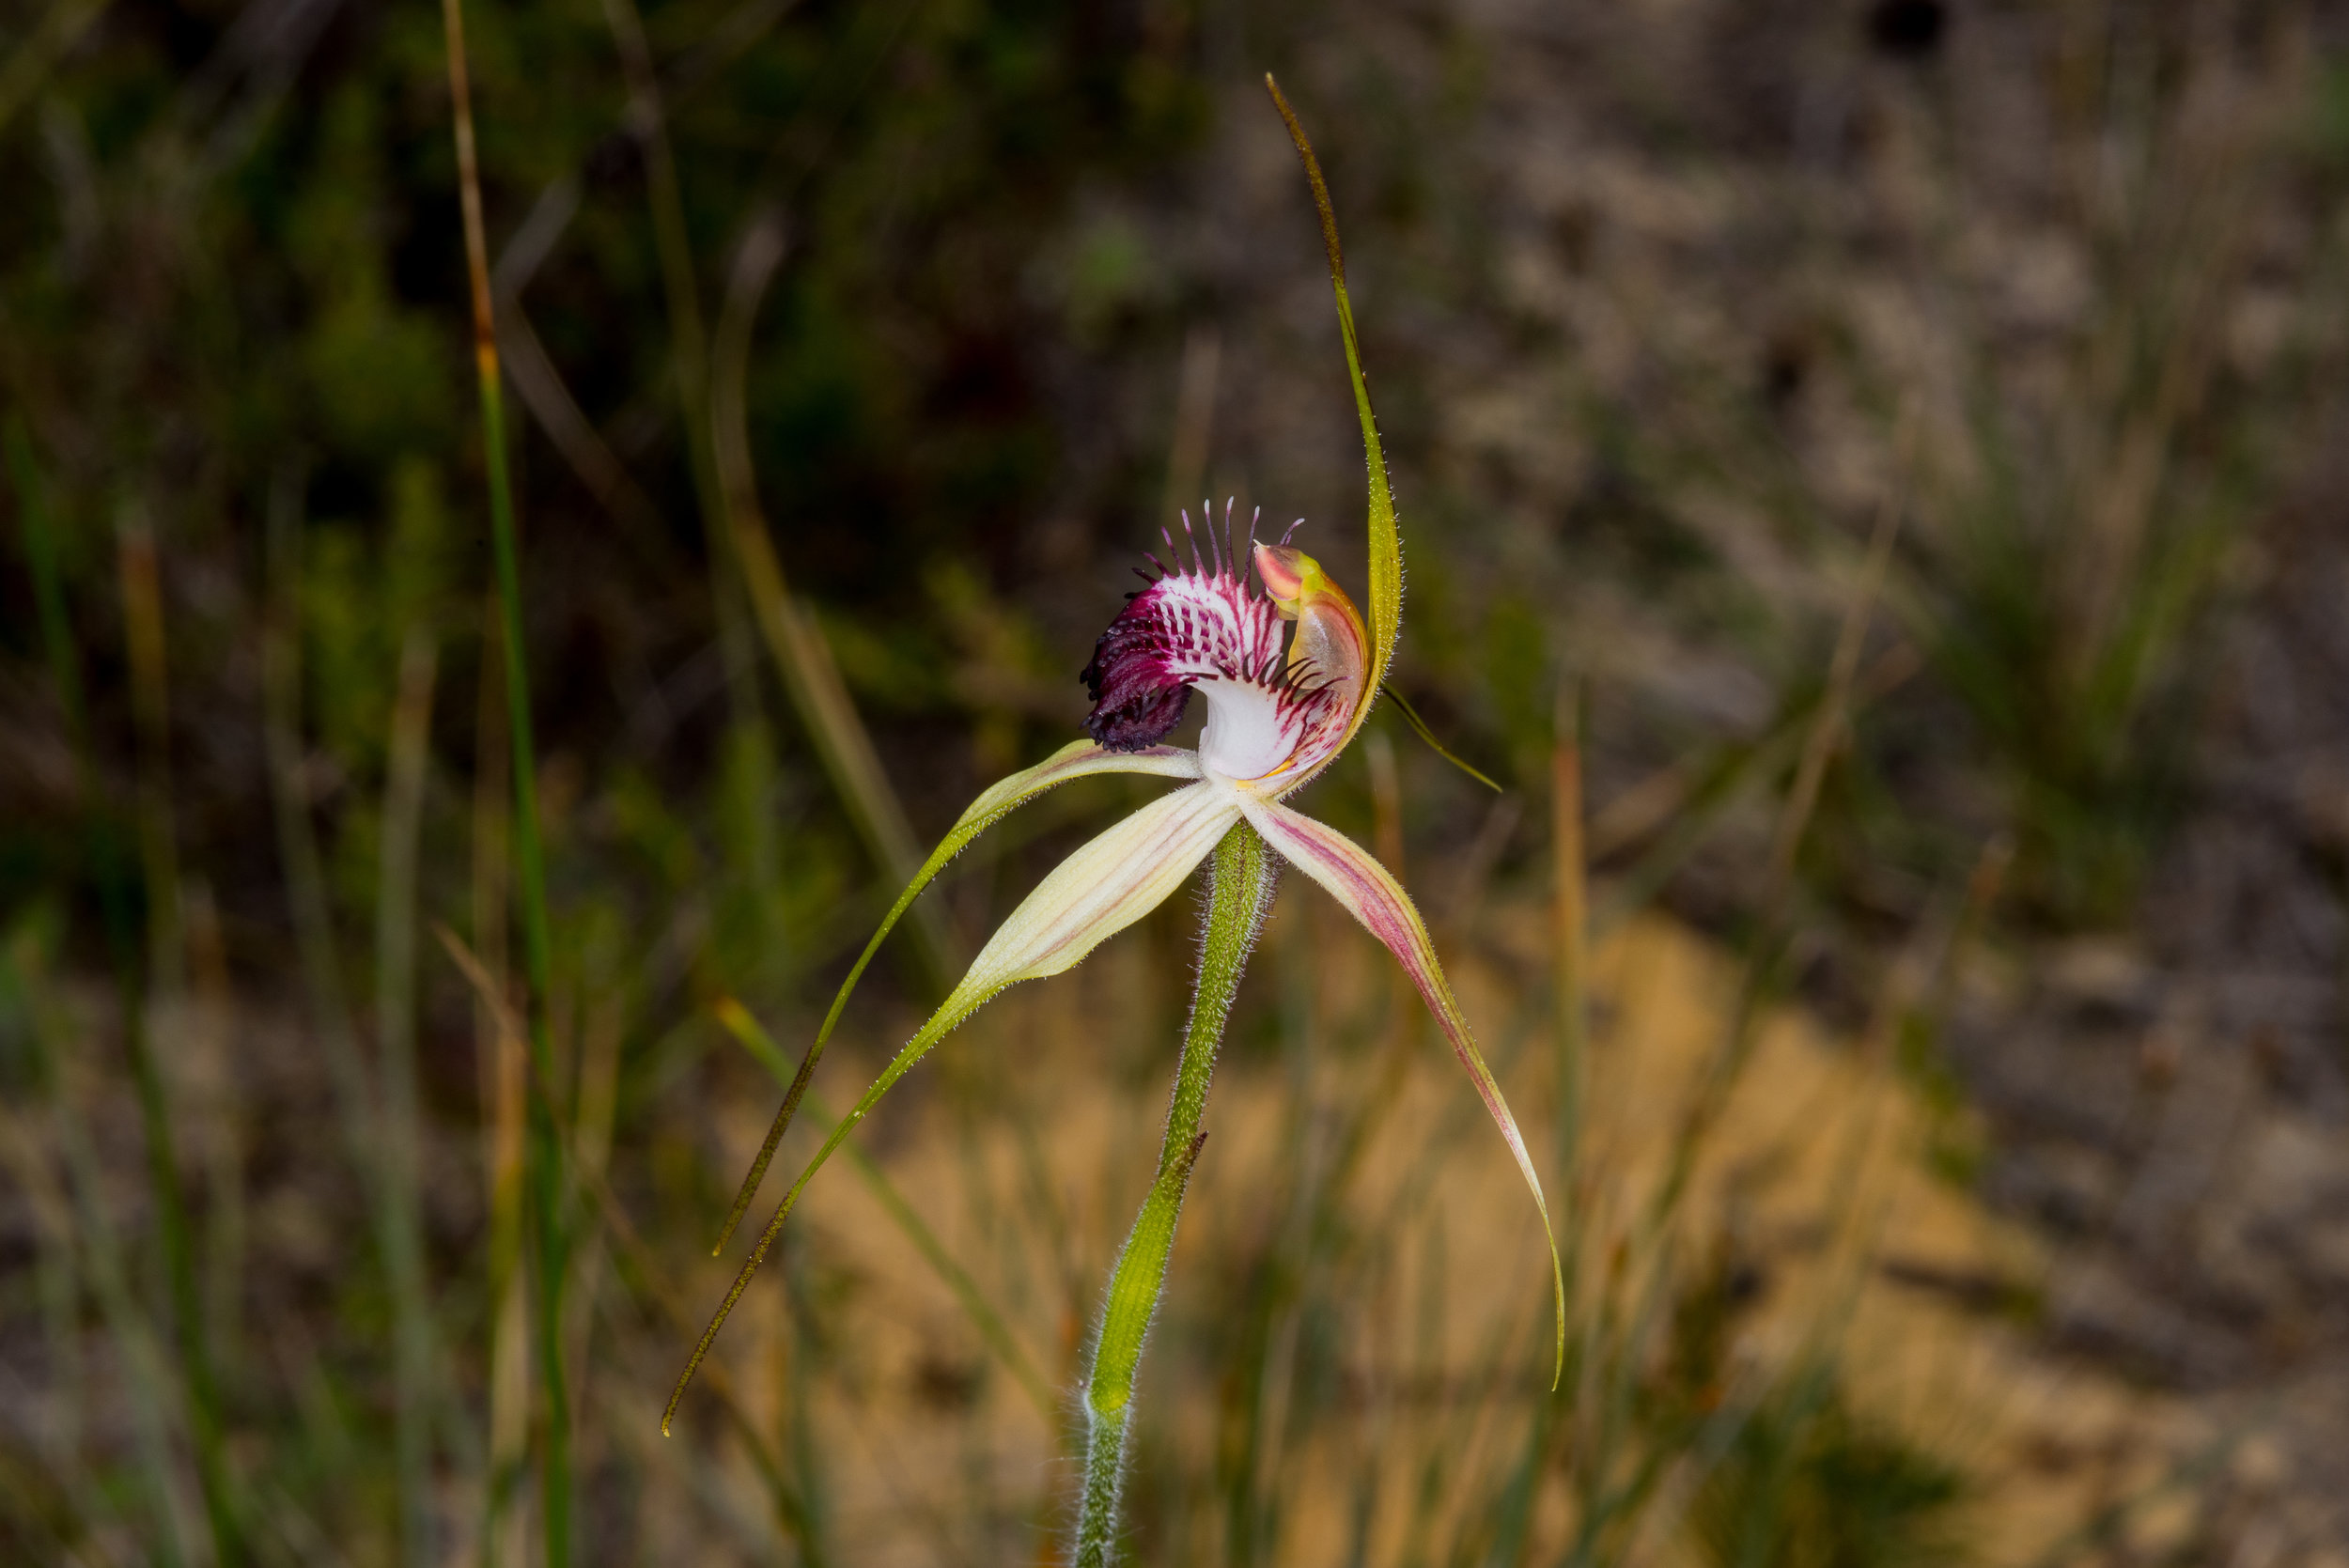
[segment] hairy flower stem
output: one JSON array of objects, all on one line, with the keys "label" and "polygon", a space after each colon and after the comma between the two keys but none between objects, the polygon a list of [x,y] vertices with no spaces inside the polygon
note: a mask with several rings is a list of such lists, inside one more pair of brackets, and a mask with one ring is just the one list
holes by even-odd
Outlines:
[{"label": "hairy flower stem", "polygon": [[1277,865],[1255,830],[1242,820],[1221,840],[1211,861],[1210,896],[1190,1015],[1174,1087],[1156,1178],[1119,1257],[1105,1302],[1086,1391],[1088,1436],[1075,1559],[1078,1568],[1105,1568],[1112,1561],[1135,1378],[1146,1334],[1159,1300],[1180,1209],[1205,1134],[1199,1128],[1229,1010],[1270,899]]}]

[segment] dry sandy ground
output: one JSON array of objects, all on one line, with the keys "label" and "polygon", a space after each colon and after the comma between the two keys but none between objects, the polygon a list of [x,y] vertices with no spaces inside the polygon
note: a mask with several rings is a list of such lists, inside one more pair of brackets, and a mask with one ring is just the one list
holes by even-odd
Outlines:
[{"label": "dry sandy ground", "polygon": [[[2033,1311],[2051,1275],[2045,1247],[1933,1171],[1933,1152],[1974,1134],[1885,1064],[1885,1053],[1785,1011],[1770,1018],[1695,1172],[1681,1234],[1699,1244],[1729,1238],[1762,1281],[1735,1329],[1730,1389],[1827,1343],[1839,1352],[1852,1405],[1975,1478],[1965,1529],[1983,1563],[2170,1559],[2339,1564],[2320,1511],[2293,1489],[2275,1413],[2141,1390],[2046,1345]],[[1222,1258],[1262,1246],[1317,1122],[1293,1109],[1358,1101],[1363,1081],[1400,1062],[1400,1092],[1343,1200],[1363,1227],[1384,1232],[1388,1265],[1308,1281],[1305,1291],[1345,1291],[1343,1359],[1365,1394],[1265,1462],[1286,1498],[1275,1561],[1302,1565],[1346,1560],[1365,1474],[1370,1482],[1369,1561],[1403,1560],[1418,1457],[1429,1443],[1450,1444],[1461,1475],[1514,1463],[1525,1399],[1473,1418],[1409,1400],[1408,1387],[1470,1386],[1493,1358],[1541,1361],[1548,1323],[1539,1239],[1515,1174],[1439,1041],[1418,1032],[1361,1055],[1225,1064],[1145,1389],[1143,1464],[1205,1472],[1217,1453],[1219,1368],[1200,1363],[1194,1327],[1221,1309]],[[1075,1307],[1089,1301],[1154,1157],[1160,1086],[1112,1083],[1077,1042],[1136,1021],[1146,952],[1109,951],[1070,980],[1014,993],[949,1049],[1017,1081],[1014,1118],[958,1128],[933,1100],[891,1131],[883,1164],[999,1305],[1033,1363],[1064,1383],[1079,1341]],[[823,1389],[802,1419],[826,1458],[838,1535],[863,1563],[955,1560],[975,1497],[1047,1496],[1063,1482],[1058,1433],[1007,1378],[956,1411],[937,1396],[943,1371],[986,1358],[966,1316],[865,1186],[840,1170],[817,1185],[803,1215],[828,1269],[855,1281],[854,1332],[829,1344]],[[1723,951],[1668,918],[1641,917],[1597,953],[1583,1203],[1587,1258],[1623,1245],[1661,1172],[1691,1086],[1721,1042],[1737,973]],[[1546,912],[1502,905],[1451,938],[1470,1016],[1483,1019],[1503,1079],[1537,1147],[1549,1138],[1550,1055],[1537,1030],[1507,1023],[1545,955]],[[1295,985],[1299,955],[1311,953],[1321,1001],[1378,993],[1369,945],[1309,890],[1288,886],[1254,984]],[[781,1315],[771,1284],[753,1292],[728,1355],[784,1430]],[[1042,1182],[1066,1217],[1059,1236],[1001,1217]],[[1688,1558],[1666,1502],[1638,1554],[1662,1562]],[[1570,1523],[1563,1487],[1536,1509],[1535,1542],[1557,1545]],[[1145,1560],[1213,1560],[1212,1550],[1186,1538],[1143,1543]],[[746,1467],[732,1478],[746,1520],[761,1512]],[[1001,1521],[1010,1539],[1036,1538],[1034,1515]],[[1432,1366],[1424,1322],[1432,1290],[1439,1327]],[[1537,1389],[1539,1366],[1525,1364],[1504,1380]],[[731,1135],[748,1149],[757,1133],[748,1110]],[[1487,1494],[1464,1484],[1452,1507]]]}]

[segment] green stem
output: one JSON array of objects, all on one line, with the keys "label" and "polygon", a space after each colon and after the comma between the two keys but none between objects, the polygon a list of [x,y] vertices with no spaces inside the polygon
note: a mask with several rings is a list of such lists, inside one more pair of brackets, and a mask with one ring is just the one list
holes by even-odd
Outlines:
[{"label": "green stem", "polygon": [[7,464],[15,489],[45,650],[57,697],[75,751],[78,788],[86,792],[89,785],[84,744],[81,678],[65,602],[57,533],[47,504],[47,489],[20,412],[10,412],[5,434]]},{"label": "green stem", "polygon": [[263,619],[261,668],[264,741],[279,852],[301,967],[347,1153],[367,1196],[375,1246],[390,1289],[395,1320],[396,1416],[395,1467],[403,1562],[419,1564],[432,1556],[428,1424],[436,1407],[448,1407],[434,1387],[439,1353],[424,1276],[414,1085],[413,930],[435,642],[428,629],[412,625],[406,632],[390,742],[379,888],[377,1035],[382,1053],[381,1080],[363,1057],[341,976],[328,889],[302,780],[301,474],[291,466],[281,471],[268,508],[268,610]]},{"label": "green stem", "polygon": [[1182,1201],[1205,1135],[1199,1128],[1229,1010],[1269,901],[1276,868],[1260,836],[1243,820],[1221,839],[1212,860],[1209,905],[1192,1006],[1170,1106],[1156,1178],[1119,1257],[1105,1302],[1086,1389],[1087,1447],[1075,1560],[1079,1568],[1105,1568],[1112,1561],[1137,1367],[1160,1297]]},{"label": "green stem", "polygon": [[417,1079],[414,954],[420,841],[429,753],[430,719],[437,654],[435,637],[426,626],[414,623],[404,634],[383,801],[377,931],[377,1026],[381,1076],[381,1199],[386,1267],[394,1309],[396,1385],[395,1470],[399,1497],[401,1561],[421,1568],[436,1558],[429,1494],[430,1436],[437,1348],[425,1269]]},{"label": "green stem", "polygon": [[[194,1222],[179,1181],[167,1087],[154,1051],[148,1012],[149,994],[176,991],[184,973],[179,871],[171,820],[166,669],[162,604],[153,533],[140,515],[127,512],[118,532],[118,556],[126,646],[137,740],[135,768],[141,885],[148,911],[146,964],[137,962],[137,941],[124,909],[129,880],[112,874],[112,857],[95,858],[111,893],[101,896],[108,908],[127,1049],[145,1129],[149,1178],[162,1245],[164,1279],[184,1375],[190,1436],[213,1541],[215,1560],[224,1568],[245,1560],[226,1452],[222,1400],[194,1271]],[[152,991],[140,984],[143,968]],[[95,814],[95,796],[85,806]]]},{"label": "green stem", "polygon": [[[83,712],[81,672],[65,605],[56,536],[42,476],[19,414],[11,413],[6,436],[7,457],[17,496],[52,677],[72,744],[87,868],[98,883],[128,1050],[140,1100],[155,1202],[182,1343],[189,1418],[217,1561],[240,1561],[219,1457],[216,1390],[201,1340],[185,1338],[200,1327],[163,1086],[146,1040],[144,998],[128,871],[114,824],[101,804]],[[104,1205],[97,1156],[54,1074],[54,1057],[37,1017],[33,1033],[43,1079],[54,1096],[54,1112],[84,1207],[82,1220],[101,1307],[133,1373],[133,1408],[153,1489],[161,1560],[175,1567],[191,1560],[172,1482],[164,1407],[169,1371],[161,1347],[130,1294],[130,1274]]]},{"label": "green stem", "polygon": [[[551,984],[552,944],[535,780],[535,753],[507,446],[460,0],[443,0],[443,17],[472,304],[474,349],[499,595],[515,802],[514,846],[520,881],[528,990],[528,1035],[533,1067],[544,1086],[558,1083],[547,1010]],[[546,1561],[560,1568],[570,1560],[569,1410],[563,1359],[561,1293],[566,1271],[565,1186],[558,1132],[545,1094],[530,1098],[526,1180],[529,1240],[537,1268],[534,1328],[544,1401],[540,1480]]]},{"label": "green stem", "polygon": [[[537,811],[533,729],[529,704],[518,567],[499,382],[491,376],[482,385],[485,435],[489,446],[493,525],[502,613],[516,813],[514,824],[528,982],[528,1035],[533,1070],[546,1086],[559,1082],[546,1005],[551,993],[552,942],[545,887],[544,856]],[[557,1566],[569,1562],[568,1399],[562,1358],[561,1288],[567,1267],[562,1163],[552,1110],[544,1094],[531,1096],[527,1178],[530,1239],[537,1265],[534,1330],[546,1407],[540,1475],[547,1561]]]},{"label": "green stem", "polygon": [[173,1379],[168,1357],[155,1328],[132,1293],[130,1269],[122,1241],[105,1203],[104,1168],[87,1126],[61,1079],[61,1046],[68,1038],[49,1001],[37,990],[34,972],[21,955],[0,955],[0,964],[11,967],[25,1007],[37,1089],[48,1098],[47,1109],[71,1186],[73,1219],[94,1294],[126,1373],[129,1409],[149,1494],[154,1528],[154,1560],[167,1568],[181,1568],[197,1560],[179,1487],[168,1415]]}]

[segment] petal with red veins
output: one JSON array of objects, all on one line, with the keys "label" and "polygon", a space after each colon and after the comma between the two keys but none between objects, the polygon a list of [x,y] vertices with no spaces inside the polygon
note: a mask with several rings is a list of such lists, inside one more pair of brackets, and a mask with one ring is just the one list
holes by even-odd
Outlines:
[{"label": "petal with red veins", "polygon": [[1044,879],[999,927],[956,987],[837,1126],[789,1191],[766,1234],[770,1240],[803,1187],[889,1088],[943,1036],[1016,982],[1055,975],[1074,966],[1103,941],[1152,911],[1179,887],[1241,815],[1237,792],[1202,781],[1148,803],[1081,846]]},{"label": "petal with red veins", "polygon": [[1539,1210],[1550,1250],[1558,1323],[1558,1363],[1563,1368],[1563,1273],[1538,1175],[1500,1088],[1482,1057],[1439,963],[1423,924],[1408,893],[1371,854],[1333,830],[1276,801],[1243,796],[1241,810],[1275,850],[1323,887],[1393,954],[1444,1031],[1461,1064],[1466,1068],[1516,1160]]},{"label": "petal with red veins", "polygon": [[1285,794],[1303,784],[1342,750],[1361,725],[1376,691],[1368,679],[1370,636],[1351,598],[1330,581],[1315,559],[1287,545],[1257,544],[1253,553],[1258,575],[1279,613],[1297,622],[1284,673],[1289,685],[1320,694],[1322,706],[1285,767],[1273,793]]}]

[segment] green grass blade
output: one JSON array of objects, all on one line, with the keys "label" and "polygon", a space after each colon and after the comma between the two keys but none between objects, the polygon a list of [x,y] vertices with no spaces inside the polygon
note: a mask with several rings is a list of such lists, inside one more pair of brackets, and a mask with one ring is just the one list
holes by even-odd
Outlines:
[{"label": "green grass blade", "polygon": [[[60,561],[44,484],[20,416],[12,416],[7,435],[7,459],[19,502],[51,674],[73,739],[88,869],[98,882],[125,1038],[146,1135],[149,1182],[163,1249],[166,1283],[181,1344],[188,1424],[216,1560],[224,1564],[241,1560],[241,1545],[222,1442],[219,1398],[195,1276],[192,1229],[179,1188],[165,1091],[147,1036],[147,994],[131,907],[131,877],[114,827],[92,792],[95,770],[84,724],[79,663],[65,606]],[[189,1553],[169,1466],[165,1391],[172,1382],[159,1340],[131,1294],[130,1273],[108,1215],[91,1141],[57,1086],[54,1110],[81,1195],[83,1226],[92,1250],[93,1276],[112,1334],[134,1373],[134,1407],[168,1559],[184,1562]],[[141,724],[141,806],[148,845],[148,900],[178,896],[169,844],[167,790],[158,797],[163,675],[160,599],[155,588],[151,541],[141,562],[126,538],[122,574],[126,632]],[[37,1017],[35,1033],[50,1082],[55,1071]],[[159,826],[164,843],[160,877],[154,842]]]},{"label": "green grass blade", "polygon": [[6,459],[16,495],[44,649],[55,692],[78,753],[83,742],[83,702],[80,670],[66,608],[55,523],[48,504],[47,489],[20,413],[10,412],[6,433]]},{"label": "green grass blade", "polygon": [[404,639],[389,746],[378,881],[376,1032],[380,1055],[380,1171],[386,1260],[395,1318],[395,1466],[399,1493],[402,1560],[413,1568],[436,1560],[429,1498],[430,1433],[438,1345],[425,1277],[416,1070],[415,962],[418,868],[436,657],[431,631],[415,625]]},{"label": "green grass blade", "polygon": [[404,1561],[429,1557],[428,1434],[438,1338],[424,1288],[413,1063],[413,924],[432,668],[431,639],[418,630],[404,650],[390,743],[378,884],[376,1023],[382,1054],[380,1074],[367,1068],[345,986],[326,878],[303,783],[301,594],[303,571],[298,475],[288,469],[272,497],[268,522],[269,604],[262,633],[264,737],[278,848],[299,962],[346,1152],[366,1195],[373,1240],[393,1299],[397,1435],[395,1452]]},{"label": "green grass blade", "polygon": [[[837,797],[879,872],[901,885],[915,878],[922,861],[908,818],[812,613],[790,593],[759,504],[748,434],[745,389],[752,333],[760,302],[785,252],[780,222],[771,216],[753,225],[739,250],[717,331],[712,365],[711,437],[725,522],[757,628]],[[957,968],[952,937],[932,906],[913,909],[918,952],[937,995],[951,988]]]},{"label": "green grass blade", "polygon": [[[473,333],[501,622],[515,809],[512,831],[521,905],[532,1065],[543,1085],[558,1083],[547,1011],[552,970],[552,941],[535,774],[535,753],[515,519],[465,48],[462,0],[443,0],[443,8],[473,318]],[[558,1130],[544,1096],[533,1095],[527,1156],[528,1213],[536,1282],[534,1315],[544,1415],[539,1461],[543,1534],[548,1563],[567,1568],[571,1557],[570,1411],[563,1358],[561,1291],[567,1270],[566,1196]]]},{"label": "green grass blade", "polygon": [[[36,1092],[68,1179],[70,1213],[60,1221],[70,1228],[107,1332],[127,1372],[126,1391],[135,1452],[155,1530],[153,1543],[159,1560],[175,1568],[193,1560],[192,1532],[172,1456],[173,1378],[157,1333],[133,1296],[122,1240],[105,1203],[105,1177],[95,1141],[61,1075],[59,1040],[65,1026],[24,953],[0,950],[0,978],[8,979],[24,1006]],[[32,1168],[46,1153],[34,1147],[23,1122],[31,1108],[9,1108],[0,1114],[0,1143],[30,1191],[39,1180]]]},{"label": "green grass blade", "polygon": [[221,1395],[196,1277],[194,1228],[179,1181],[168,1088],[154,1051],[142,970],[151,974],[158,990],[176,990],[183,971],[178,859],[171,812],[166,662],[159,571],[152,533],[142,517],[127,515],[117,536],[124,628],[138,746],[136,767],[143,890],[148,915],[145,966],[129,952],[136,941],[118,919],[116,947],[125,1043],[144,1127],[148,1183],[160,1236],[172,1326],[186,1385],[190,1436],[217,1563],[241,1563],[245,1547],[226,1455]]}]

